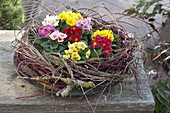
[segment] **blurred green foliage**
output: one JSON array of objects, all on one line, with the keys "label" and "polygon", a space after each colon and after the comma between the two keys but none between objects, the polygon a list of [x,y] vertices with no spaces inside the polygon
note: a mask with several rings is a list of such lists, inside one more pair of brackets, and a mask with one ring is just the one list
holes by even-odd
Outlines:
[{"label": "blurred green foliage", "polygon": [[0,5],[0,30],[4,29],[8,30],[13,29],[17,29],[17,28],[20,24],[24,22],[24,11],[22,5],[22,0],[1,0]]},{"label": "blurred green foliage", "polygon": [[152,86],[152,92],[154,96],[155,102],[155,109],[154,113],[170,113],[170,78],[168,78],[164,80],[160,80]]}]

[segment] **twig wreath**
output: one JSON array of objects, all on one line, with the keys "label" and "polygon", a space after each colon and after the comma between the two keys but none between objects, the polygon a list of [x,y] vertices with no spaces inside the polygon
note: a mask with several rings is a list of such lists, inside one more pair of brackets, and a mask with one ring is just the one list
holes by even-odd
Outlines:
[{"label": "twig wreath", "polygon": [[[68,11],[64,11],[58,14],[51,14],[47,15],[43,21],[34,21],[26,27],[24,34],[20,40],[15,40],[15,44],[12,46],[15,50],[15,56],[14,60],[17,72],[19,73],[21,78],[25,79],[29,82],[48,93],[52,93],[58,96],[66,97],[72,92],[77,91],[74,89],[80,89],[84,95],[91,90],[100,89],[107,87],[112,84],[115,85],[123,81],[125,78],[133,76],[138,74],[135,64],[134,60],[135,56],[135,49],[138,45],[135,39],[129,36],[125,29],[116,23],[114,22],[104,20],[101,15],[94,10],[90,9],[83,8],[79,10],[74,9],[67,6]],[[82,13],[83,10],[86,10],[86,13]]]}]

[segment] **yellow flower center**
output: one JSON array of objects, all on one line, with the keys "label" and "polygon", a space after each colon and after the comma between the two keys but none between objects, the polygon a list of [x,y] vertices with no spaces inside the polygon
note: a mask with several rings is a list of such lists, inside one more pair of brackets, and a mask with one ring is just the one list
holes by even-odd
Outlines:
[{"label": "yellow flower center", "polygon": [[98,44],[95,42],[92,44],[95,46]]},{"label": "yellow flower center", "polygon": [[57,37],[56,35],[53,36],[55,40]]},{"label": "yellow flower center", "polygon": [[75,38],[75,41],[78,41],[78,38]]},{"label": "yellow flower center", "polygon": [[61,35],[62,38],[64,38],[64,35]]},{"label": "yellow flower center", "polygon": [[46,31],[43,29],[42,28],[41,33],[44,33]]},{"label": "yellow flower center", "polygon": [[52,22],[52,25],[55,25],[56,22]]}]

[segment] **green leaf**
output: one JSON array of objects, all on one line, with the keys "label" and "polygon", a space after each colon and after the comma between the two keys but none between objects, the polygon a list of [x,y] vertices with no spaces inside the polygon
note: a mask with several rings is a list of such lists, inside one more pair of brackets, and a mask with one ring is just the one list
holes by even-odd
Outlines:
[{"label": "green leaf", "polygon": [[66,29],[64,28],[69,28],[70,26],[66,24],[61,26],[61,30]]},{"label": "green leaf", "polygon": [[2,11],[0,11],[0,19],[2,15]]},{"label": "green leaf", "polygon": [[87,42],[88,42],[88,40],[87,36],[83,36],[82,39],[83,40]]},{"label": "green leaf", "polygon": [[57,53],[61,53],[65,50],[68,49],[64,46],[65,45],[59,44],[57,48],[58,49],[53,49],[52,52]]},{"label": "green leaf", "polygon": [[116,48],[118,46],[116,44],[112,44],[111,46],[112,48]]},{"label": "green leaf", "polygon": [[117,42],[119,39],[119,35],[113,34],[114,35],[114,39],[113,42]]},{"label": "green leaf", "polygon": [[162,96],[160,96],[157,92],[156,96],[161,103],[162,104],[166,106],[168,105],[167,99],[166,101]]},{"label": "green leaf", "polygon": [[170,10],[167,14],[168,18],[170,18]]},{"label": "green leaf", "polygon": [[144,6],[145,5],[145,1],[147,0],[140,0],[136,7],[138,9]]},{"label": "green leaf", "polygon": [[150,6],[152,5],[151,2],[146,2],[146,5],[144,7],[142,11],[142,15],[144,15]]},{"label": "green leaf", "polygon": [[58,47],[58,45],[50,45],[50,49],[57,49]]},{"label": "green leaf", "polygon": [[99,56],[102,54],[102,48],[98,48],[100,49],[97,49],[97,52]]},{"label": "green leaf", "polygon": [[93,31],[91,29],[89,33],[91,36],[93,33]]},{"label": "green leaf", "polygon": [[86,31],[82,34],[85,36],[87,36],[90,32],[91,31]]},{"label": "green leaf", "polygon": [[83,50],[79,50],[78,54],[81,56],[85,53],[84,52]]},{"label": "green leaf", "polygon": [[47,52],[51,52],[53,50],[49,48],[51,47],[48,48],[45,48],[46,53]]},{"label": "green leaf", "polygon": [[170,79],[168,79],[166,85],[169,90],[170,90]]},{"label": "green leaf", "polygon": [[145,13],[145,18],[147,19],[151,17],[154,17],[157,13],[158,12],[154,12],[150,13]]},{"label": "green leaf", "polygon": [[39,38],[41,37],[35,39],[35,43],[39,44],[40,45],[45,42],[49,40],[50,39],[43,38]]},{"label": "green leaf", "polygon": [[48,41],[44,41],[46,42],[41,43],[41,46],[45,48],[48,47],[50,47],[50,43]]},{"label": "green leaf", "polygon": [[162,104],[161,103],[155,95],[154,101],[155,99],[155,109],[153,109],[157,112],[155,113],[160,113],[163,108],[164,107],[166,107]]},{"label": "green leaf", "polygon": [[85,60],[86,62],[86,58],[87,59],[85,55],[82,55],[81,58],[81,60]]},{"label": "green leaf", "polygon": [[127,9],[123,12],[130,15],[131,15],[135,13],[136,12],[135,8],[131,8]]},{"label": "green leaf", "polygon": [[86,60],[81,60],[79,61],[76,62],[80,64],[86,63]]},{"label": "green leaf", "polygon": [[91,47],[90,51],[91,51],[90,57],[92,58],[95,57],[99,57],[100,56],[102,52],[102,48],[98,49],[92,49]]},{"label": "green leaf", "polygon": [[168,100],[168,98],[165,93],[163,89],[158,87],[157,90],[160,96],[161,96],[166,100]]}]

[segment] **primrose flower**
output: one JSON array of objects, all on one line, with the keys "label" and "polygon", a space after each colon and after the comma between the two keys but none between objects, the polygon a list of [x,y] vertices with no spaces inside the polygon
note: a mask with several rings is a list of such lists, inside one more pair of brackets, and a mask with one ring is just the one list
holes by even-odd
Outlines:
[{"label": "primrose flower", "polygon": [[71,44],[67,47],[69,47],[69,50],[67,50],[71,53],[76,52],[78,52],[78,50],[75,45],[76,44]]},{"label": "primrose flower", "polygon": [[93,41],[92,39],[92,44],[89,46],[94,49],[95,48],[100,44],[101,38],[99,35],[95,37]]},{"label": "primrose flower", "polygon": [[59,23],[58,16],[51,15],[49,16],[48,14],[42,23],[44,27],[46,25],[58,26]]},{"label": "primrose flower", "polygon": [[69,59],[70,58],[70,54],[68,50],[63,51],[65,52],[65,55],[62,56],[66,59]]},{"label": "primrose flower", "polygon": [[92,41],[92,44],[89,46],[94,49],[94,48],[98,46],[99,43],[95,41]]},{"label": "primrose flower", "polygon": [[53,33],[48,36],[53,40],[57,40],[58,39],[58,35],[59,31],[54,31]]},{"label": "primrose flower", "polygon": [[48,29],[45,28],[47,27],[42,27],[38,29],[38,34],[41,36],[46,36],[48,33]]},{"label": "primrose flower", "polygon": [[98,36],[104,37],[108,37],[108,40],[109,38],[112,42],[114,39],[114,38],[113,34],[111,30],[100,30],[102,31],[98,30],[94,32],[92,36],[92,40],[94,40],[95,36],[100,35]]},{"label": "primrose flower", "polygon": [[74,26],[76,22],[76,21],[73,17],[69,17],[68,19],[67,17],[66,24],[67,24],[71,26]]},{"label": "primrose flower", "polygon": [[[93,43],[89,46],[94,49],[94,48],[99,47],[101,47],[103,52],[102,52],[105,57],[109,55],[110,53],[111,55],[113,51],[111,47],[112,43],[112,42],[107,36],[103,37],[102,37],[99,35],[97,35],[97,36],[93,38],[92,42]],[[96,31],[99,32],[101,31]]]},{"label": "primrose flower", "polygon": [[76,26],[83,26],[81,27],[85,30],[91,30],[92,29],[91,22],[91,18],[82,18],[84,19],[80,19],[76,22]]},{"label": "primrose flower", "polygon": [[75,26],[71,26],[70,28],[64,28],[66,29],[62,30],[62,34],[63,33],[67,34],[67,39],[68,37],[71,41],[71,42],[75,43],[73,42],[77,42],[81,40],[80,34],[81,36],[82,32],[82,31],[79,27]]},{"label": "primrose flower", "polygon": [[67,36],[67,35],[58,31],[55,31],[48,36],[53,40],[57,40],[59,42],[63,42],[64,40]]},{"label": "primrose flower", "polygon": [[82,49],[83,50],[88,47],[87,46],[84,42],[78,42],[78,48]]},{"label": "primrose flower", "polygon": [[59,32],[58,35],[58,42],[63,42],[64,40],[67,36],[67,35],[61,32]]},{"label": "primrose flower", "polygon": [[63,11],[60,15],[59,13],[58,19],[62,21],[65,21],[66,23],[67,24],[71,26],[77,25],[76,24],[77,20],[81,19],[82,17],[80,13],[74,13],[71,11],[65,12]]},{"label": "primrose flower", "polygon": [[82,33],[82,29],[76,26],[72,26],[71,25],[70,30],[74,35],[74,33],[79,34],[81,35]]},{"label": "primrose flower", "polygon": [[81,59],[80,54],[79,56],[78,52],[73,52],[71,58],[73,61],[77,61]]},{"label": "primrose flower", "polygon": [[44,26],[48,31],[54,31],[55,29],[55,27],[51,25],[46,24],[48,25]]},{"label": "primrose flower", "polygon": [[[70,49],[66,50],[65,51],[65,55],[63,55],[64,58],[69,59],[69,58],[73,60],[73,61],[77,61],[81,59],[82,55],[86,57],[84,58],[89,58],[90,54],[90,50],[89,50],[86,52],[84,51],[86,47],[87,48],[89,47],[83,42],[75,42],[71,44],[69,42],[68,47]],[[81,51],[81,54],[78,52]]]},{"label": "primrose flower", "polygon": [[71,35],[71,40],[74,44],[74,42],[78,42],[82,39],[81,38],[79,35],[75,34],[73,35]]},{"label": "primrose flower", "polygon": [[86,58],[90,58],[89,57],[91,53],[89,49],[86,53]]},{"label": "primrose flower", "polygon": [[64,10],[60,15],[59,13],[58,19],[62,20],[66,20],[68,15],[67,14]]},{"label": "primrose flower", "polygon": [[103,48],[107,47],[112,45],[112,41],[109,39],[107,38],[109,37],[106,37],[102,39],[100,43],[100,46]]},{"label": "primrose flower", "polygon": [[113,51],[111,47],[107,46],[108,47],[104,48],[103,54],[105,57],[109,55],[110,53],[111,55]]}]

